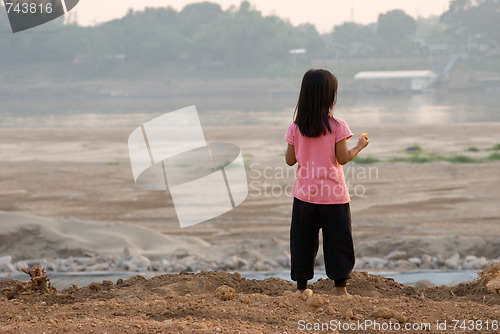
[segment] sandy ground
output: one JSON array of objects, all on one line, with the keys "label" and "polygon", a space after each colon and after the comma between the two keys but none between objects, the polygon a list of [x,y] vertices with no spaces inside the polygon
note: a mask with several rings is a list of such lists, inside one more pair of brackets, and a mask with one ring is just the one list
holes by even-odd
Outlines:
[{"label": "sandy ground", "polygon": [[[122,282],[107,282],[50,295],[26,292],[15,282],[3,280],[0,290],[8,292],[0,300],[1,332],[19,333],[33,331],[51,333],[67,332],[208,333],[299,333],[298,321],[314,322],[372,320],[390,321],[399,318],[411,322],[429,322],[435,324],[430,333],[453,332],[435,329],[436,321],[473,320],[499,320],[498,298],[484,293],[472,283],[451,289],[443,287],[421,293],[388,280],[357,273],[348,288],[355,297],[345,300],[333,297],[332,282],[320,281],[311,286],[322,301],[308,304],[293,292],[295,286],[282,280],[249,281],[232,274],[207,272],[198,275],[182,274],[145,280],[137,278]],[[147,228],[171,238],[191,236],[202,243],[236,248],[249,241],[256,248],[271,240],[281,245],[287,245],[292,198],[285,193],[293,181],[293,171],[287,172],[283,159],[285,148],[283,137],[286,125],[271,126],[208,127],[203,130],[208,141],[233,143],[241,147],[245,160],[250,190],[247,200],[236,209],[208,222],[184,229],[179,227],[169,193],[140,190],[134,185],[128,160],[127,139],[133,128],[111,128],[1,129],[0,134],[0,210],[7,216],[19,213],[45,218],[76,219],[103,223],[124,222]],[[447,257],[454,253],[499,258],[500,227],[499,160],[468,164],[462,163],[436,162],[419,164],[380,162],[371,165],[351,164],[345,167],[348,183],[360,192],[352,196],[353,229],[358,256],[384,256],[394,249],[405,250],[409,255],[438,254]],[[451,125],[401,126],[392,125],[351,129],[355,133],[368,132],[372,142],[363,154],[383,159],[407,156],[406,148],[418,142],[424,151],[444,155],[462,154],[482,158],[492,152],[487,150],[500,141],[500,124]],[[222,302],[215,291],[220,285],[229,285],[237,291],[233,299]],[[20,236],[13,248],[36,241]],[[464,152],[470,146],[478,147],[479,152]],[[361,334],[381,331],[359,330]]]},{"label": "sandy ground", "polygon": [[[101,128],[83,129],[3,129],[0,133],[0,211],[25,213],[43,217],[67,217],[96,221],[118,221],[136,224],[170,236],[178,235],[199,237],[212,244],[237,244],[244,239],[264,240],[275,239],[287,242],[292,198],[288,195],[294,176],[294,170],[285,168],[284,157],[283,126],[256,127],[252,126],[235,127],[208,127],[204,128],[206,140],[233,143],[241,147],[245,160],[250,193],[246,201],[234,210],[208,222],[184,229],[179,227],[169,192],[143,191],[134,185],[128,158],[127,139],[132,129],[125,128],[105,129]],[[480,163],[396,163],[382,162],[369,165],[350,163],[344,167],[347,181],[351,190],[353,227],[358,256],[383,256],[395,248],[411,252],[418,256],[425,252],[442,254],[448,256],[465,248],[464,253],[495,258],[500,256],[498,249],[481,248],[484,240],[495,241],[500,234],[500,194],[499,161],[491,161]],[[407,156],[406,147],[418,143],[424,151],[445,155],[465,154],[474,157],[486,156],[492,152],[487,150],[500,141],[500,124],[458,125],[440,126],[394,126],[353,128],[353,133],[368,132],[372,141],[370,145],[362,154],[384,159]],[[463,152],[470,146],[477,147],[481,152]],[[408,238],[414,242],[405,247]]]}]

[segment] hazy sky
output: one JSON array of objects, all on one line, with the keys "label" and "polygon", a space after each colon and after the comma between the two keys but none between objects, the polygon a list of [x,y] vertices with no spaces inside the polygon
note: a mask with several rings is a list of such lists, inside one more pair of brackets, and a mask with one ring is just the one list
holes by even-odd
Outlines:
[{"label": "hazy sky", "polygon": [[[328,0],[312,0],[302,1],[280,0],[250,0],[251,4],[265,15],[275,14],[280,17],[289,19],[294,25],[309,22],[315,24],[321,32],[330,31],[336,25],[346,21],[351,21],[351,17],[354,17],[354,21],[366,24],[377,21],[378,15],[393,9],[402,9],[413,17],[419,16],[440,15],[448,8],[449,0]],[[78,23],[85,25],[97,23],[124,16],[129,8],[142,9],[147,6],[152,7],[163,7],[170,6],[178,10],[182,9],[187,4],[201,2],[194,0],[114,0],[110,1],[96,0],[81,0],[75,10],[78,14]],[[218,3],[225,9],[232,5],[240,6],[241,0],[214,0],[210,2]]]}]

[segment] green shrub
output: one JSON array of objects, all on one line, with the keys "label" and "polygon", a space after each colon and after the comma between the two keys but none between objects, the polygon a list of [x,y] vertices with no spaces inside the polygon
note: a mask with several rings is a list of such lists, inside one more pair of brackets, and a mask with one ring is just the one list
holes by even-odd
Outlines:
[{"label": "green shrub", "polygon": [[495,150],[496,151],[500,150],[500,143],[498,143],[494,145],[491,149],[491,150]]},{"label": "green shrub", "polygon": [[480,162],[480,160],[466,156],[462,155],[455,155],[457,156],[453,156],[444,158],[441,159],[443,160],[454,163],[475,163]]},{"label": "green shrub", "polygon": [[353,160],[353,162],[361,164],[371,164],[373,163],[380,162],[380,159],[373,157],[374,156],[360,157],[356,156]]},{"label": "green shrub", "polygon": [[430,162],[433,160],[431,158],[423,156],[416,154],[417,155],[413,155],[410,157],[401,157],[393,158],[389,161],[392,162],[400,162],[419,163],[425,163]]},{"label": "green shrub", "polygon": [[490,160],[500,160],[500,154],[499,152],[495,152],[491,154],[490,154],[487,159]]}]

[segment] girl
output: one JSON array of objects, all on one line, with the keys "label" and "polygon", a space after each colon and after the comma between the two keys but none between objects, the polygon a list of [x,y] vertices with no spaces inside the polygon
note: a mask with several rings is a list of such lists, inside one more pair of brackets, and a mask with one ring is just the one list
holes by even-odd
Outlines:
[{"label": "girl", "polygon": [[333,117],[333,108],[336,102],[338,83],[336,77],[326,70],[319,69],[306,72],[303,78],[298,102],[294,115],[294,121],[289,127],[285,136],[288,146],[285,159],[287,164],[292,166],[298,161],[298,167],[292,193],[294,197],[290,235],[291,263],[291,279],[297,282],[297,289],[303,292],[307,287],[307,281],[314,277],[314,265],[319,245],[319,229],[322,229],[324,258],[327,276],[334,281],[337,295],[348,295],[346,285],[355,261],[354,250],[351,231],[350,200],[344,177],[342,165],[350,161],[364,148],[370,143],[366,136],[361,136],[355,146],[349,150],[346,141],[353,136],[348,126],[343,120]]}]

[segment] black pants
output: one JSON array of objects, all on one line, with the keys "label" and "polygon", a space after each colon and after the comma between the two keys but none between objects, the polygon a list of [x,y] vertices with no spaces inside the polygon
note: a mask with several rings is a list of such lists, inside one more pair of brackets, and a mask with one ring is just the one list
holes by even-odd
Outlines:
[{"label": "black pants", "polygon": [[322,229],[323,237],[323,247],[325,267],[328,278],[334,280],[337,287],[345,287],[355,263],[355,259],[352,235],[350,208],[349,203],[343,204],[313,204],[294,198],[290,236],[291,264],[291,279],[302,285],[314,277],[314,265],[319,245],[319,230]]}]

